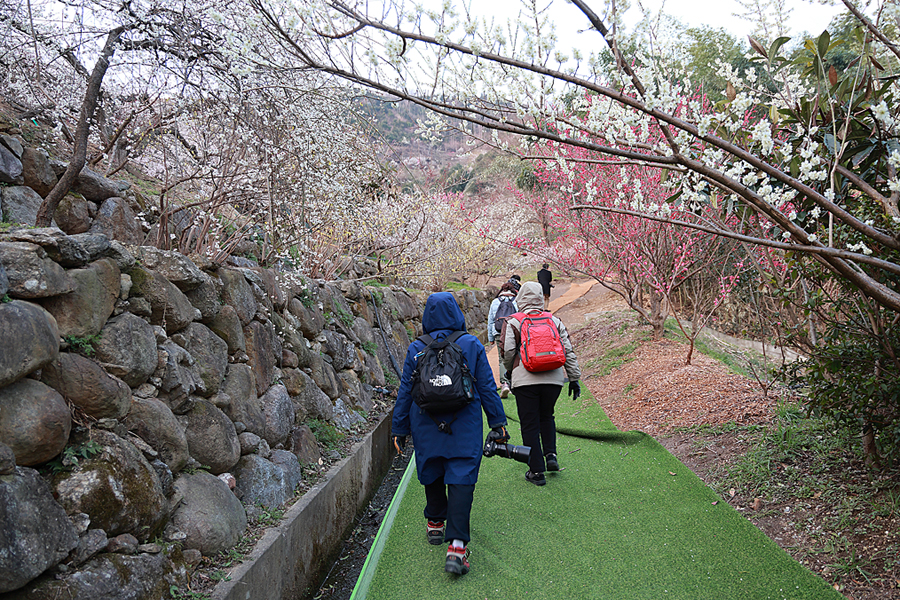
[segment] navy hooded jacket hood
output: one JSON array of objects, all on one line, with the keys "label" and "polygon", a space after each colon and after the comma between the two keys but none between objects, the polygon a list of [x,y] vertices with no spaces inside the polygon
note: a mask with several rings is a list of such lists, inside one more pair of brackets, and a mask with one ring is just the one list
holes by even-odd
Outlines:
[{"label": "navy hooded jacket hood", "polygon": [[464,315],[453,295],[448,292],[440,292],[431,295],[427,300],[422,319],[423,331],[429,334],[443,330],[450,332],[459,330],[466,331]]}]

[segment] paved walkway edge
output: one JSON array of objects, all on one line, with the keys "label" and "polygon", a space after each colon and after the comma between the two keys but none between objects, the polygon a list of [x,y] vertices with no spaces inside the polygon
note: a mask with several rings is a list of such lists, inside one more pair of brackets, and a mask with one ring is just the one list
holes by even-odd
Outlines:
[{"label": "paved walkway edge", "polygon": [[353,528],[356,515],[368,504],[392,463],[392,447],[390,443],[391,415],[387,415],[365,439],[354,445],[349,456],[330,469],[323,480],[318,483],[288,510],[281,525],[267,531],[244,562],[232,572],[229,580],[217,584],[211,596],[212,600],[298,600],[312,597],[327,574],[327,570],[339,554],[344,540]]}]

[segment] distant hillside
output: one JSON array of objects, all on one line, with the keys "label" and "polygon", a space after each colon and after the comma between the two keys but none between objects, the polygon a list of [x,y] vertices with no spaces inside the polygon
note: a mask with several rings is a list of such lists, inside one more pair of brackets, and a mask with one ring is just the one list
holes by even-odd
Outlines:
[{"label": "distant hillside", "polygon": [[407,101],[391,101],[371,96],[358,99],[357,109],[375,130],[377,135],[390,149],[390,154],[384,158],[394,164],[398,178],[406,188],[416,187],[463,193],[475,197],[486,195],[499,186],[505,187],[511,182],[522,181],[523,170],[530,171],[529,167],[514,157],[489,147],[468,145],[469,138],[453,127],[462,125],[458,122],[450,121],[450,129],[441,132],[439,141],[428,140],[415,131],[430,117],[427,109]]}]

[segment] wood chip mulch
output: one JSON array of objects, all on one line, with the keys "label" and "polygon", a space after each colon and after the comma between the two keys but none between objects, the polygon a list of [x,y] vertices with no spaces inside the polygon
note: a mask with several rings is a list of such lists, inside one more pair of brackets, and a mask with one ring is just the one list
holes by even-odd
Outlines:
[{"label": "wood chip mulch", "polygon": [[767,397],[756,382],[742,377],[730,371],[727,366],[695,351],[690,365],[685,364],[687,347],[666,339],[642,344],[625,364],[600,379],[587,378],[587,385],[615,425],[622,431],[637,429],[652,435],[658,435],[670,429],[703,425],[719,425],[731,422],[743,425],[770,422],[776,401],[771,389]]}]

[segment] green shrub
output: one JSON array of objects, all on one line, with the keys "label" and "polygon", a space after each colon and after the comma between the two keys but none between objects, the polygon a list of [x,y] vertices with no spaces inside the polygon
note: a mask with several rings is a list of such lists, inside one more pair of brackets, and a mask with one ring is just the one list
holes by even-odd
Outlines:
[{"label": "green shrub", "polygon": [[305,308],[310,309],[315,305],[315,300],[312,293],[307,289],[303,287],[297,296],[297,298]]},{"label": "green shrub", "polygon": [[95,345],[100,341],[100,334],[91,335],[82,337],[70,336],[65,336],[63,339],[70,347],[80,354],[91,358],[95,353]]},{"label": "green shrub", "polygon": [[341,307],[337,307],[337,316],[340,321],[348,328],[352,326],[355,319],[353,315],[345,309]]},{"label": "green shrub", "polygon": [[[381,307],[384,301],[384,296],[382,291],[375,289],[371,289],[371,293],[373,301],[376,307]],[[376,285],[371,283],[367,285]]]},{"label": "green shrub", "polygon": [[399,381],[393,371],[383,366],[383,371],[385,378],[387,384],[391,386],[399,386]]},{"label": "green shrub", "polygon": [[284,518],[285,511],[282,507],[266,507],[259,504],[260,512],[256,520],[256,524],[260,526],[267,527],[275,526]]},{"label": "green shrub", "polygon": [[84,443],[66,446],[60,455],[45,465],[46,470],[54,474],[74,470],[80,463],[80,461],[92,458],[101,452],[103,448],[99,443],[91,440]]}]

